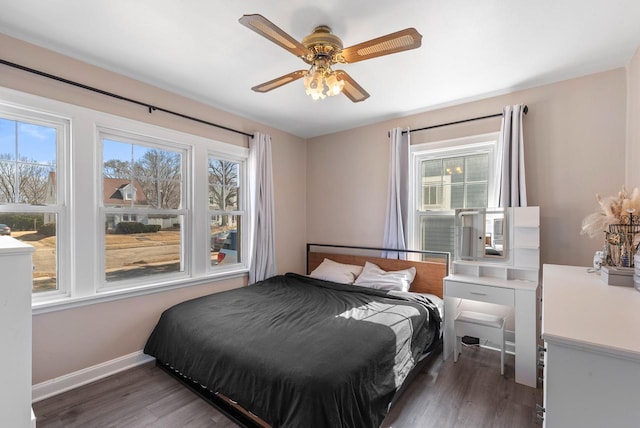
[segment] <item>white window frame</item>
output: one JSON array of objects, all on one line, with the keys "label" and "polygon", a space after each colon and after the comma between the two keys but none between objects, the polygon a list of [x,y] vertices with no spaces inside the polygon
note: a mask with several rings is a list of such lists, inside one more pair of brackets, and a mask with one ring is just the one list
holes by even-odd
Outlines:
[{"label": "white window frame", "polygon": [[[58,291],[50,293],[32,293],[32,309],[34,314],[56,311],[194,285],[209,284],[213,281],[247,275],[250,259],[249,246],[251,229],[246,227],[244,247],[245,251],[244,262],[224,270],[210,270],[208,207],[207,189],[208,183],[208,154],[212,153],[248,163],[249,152],[247,148],[186,133],[6,88],[0,87],[0,105],[30,114],[39,113],[69,121],[69,128],[65,135],[66,143],[58,146],[57,175],[60,179],[57,186],[57,202],[65,205],[58,210]],[[187,165],[184,180],[188,180],[189,186],[183,197],[189,212],[182,229],[185,236],[183,240],[185,275],[161,279],[152,283],[137,283],[125,288],[101,287],[103,279],[104,244],[101,240],[104,232],[103,213],[100,207],[103,202],[102,185],[102,148],[98,131],[102,129],[124,132],[173,144],[177,142],[186,153],[183,165]],[[245,176],[245,225],[251,225],[252,208],[248,194],[249,184]],[[3,205],[3,211],[23,212],[25,207],[17,205],[8,208]],[[44,212],[53,211],[53,206],[34,208]]]},{"label": "white window frame", "polygon": [[[192,245],[185,230],[190,230],[191,212],[191,204],[189,196],[191,192],[190,172],[191,146],[174,141],[101,126],[97,126],[98,163],[97,168],[99,172],[98,195],[102,196],[97,200],[102,220],[99,224],[104,224],[107,214],[136,216],[134,217],[139,218],[149,214],[168,214],[182,216],[183,221],[181,227],[180,272],[161,274],[157,276],[153,275],[109,282],[106,281],[105,252],[106,232],[103,226],[101,230],[100,247],[101,251],[100,264],[100,277],[98,291],[138,288],[173,280],[188,279],[191,275],[190,253],[187,249]],[[104,139],[113,140],[127,144],[136,145],[147,148],[170,151],[181,155],[181,172],[182,182],[180,207],[176,209],[147,208],[135,206],[119,207],[105,207],[103,198],[104,192],[103,158],[104,148],[102,143]]]},{"label": "white window frame", "polygon": [[497,197],[499,187],[497,169],[497,159],[499,147],[499,131],[485,134],[440,141],[410,145],[409,151],[409,196],[408,206],[409,216],[407,232],[409,248],[419,248],[420,244],[419,234],[421,217],[427,213],[441,215],[453,215],[453,210],[420,210],[418,204],[421,198],[422,186],[420,168],[422,161],[449,157],[464,156],[480,153],[487,153],[489,158],[488,195],[488,206],[497,206],[498,202]]},{"label": "white window frame", "polygon": [[250,254],[249,249],[251,229],[250,231],[250,217],[249,179],[248,166],[248,151],[246,156],[236,156],[214,150],[208,151],[207,162],[207,174],[209,158],[239,163],[239,172],[238,176],[241,196],[238,200],[238,210],[214,210],[210,208],[209,185],[207,180],[207,191],[202,198],[208,203],[207,218],[207,227],[209,240],[207,242],[207,254],[210,254],[210,246],[211,238],[210,227],[211,219],[215,216],[224,214],[239,215],[241,219],[241,241],[240,245],[241,251],[241,262],[232,264],[212,265],[210,261],[210,255],[207,261],[207,270],[213,274],[218,274],[234,270],[239,268],[248,271]]},{"label": "white window frame", "polygon": [[34,108],[8,102],[0,101],[0,116],[5,119],[56,128],[56,203],[52,205],[36,206],[32,205],[11,203],[2,205],[2,212],[9,213],[54,213],[56,217],[56,290],[32,293],[33,301],[43,301],[68,296],[70,291],[68,286],[69,282],[69,265],[71,258],[69,252],[61,250],[61,245],[69,242],[69,220],[68,197],[69,157],[71,141],[71,126],[72,122],[70,117],[51,113],[43,109]]}]

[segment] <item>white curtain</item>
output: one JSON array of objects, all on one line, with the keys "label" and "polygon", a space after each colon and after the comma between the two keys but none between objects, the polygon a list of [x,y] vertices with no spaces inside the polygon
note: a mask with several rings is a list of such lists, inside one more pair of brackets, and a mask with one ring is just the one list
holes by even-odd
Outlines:
[{"label": "white curtain", "polygon": [[254,210],[252,218],[253,237],[251,263],[249,273],[249,285],[262,280],[276,274],[275,243],[273,179],[272,168],[271,139],[269,135],[256,132],[249,143],[250,154],[249,163],[251,176],[250,185],[250,191]]},{"label": "white curtain", "polygon": [[498,182],[500,184],[499,191],[499,207],[510,207],[527,206],[524,157],[523,127],[522,126],[524,110],[525,105],[519,104],[504,107],[501,130],[498,149],[498,162],[500,178]]},{"label": "white curtain", "polygon": [[[406,249],[406,237],[405,232],[407,224],[408,196],[408,184],[409,142],[409,132],[406,132],[403,136],[401,128],[395,128],[390,131],[390,159],[388,185],[388,192],[386,216],[383,244],[383,248],[400,249]],[[399,252],[384,252],[382,256],[388,258],[395,258],[406,259],[406,253]]]}]

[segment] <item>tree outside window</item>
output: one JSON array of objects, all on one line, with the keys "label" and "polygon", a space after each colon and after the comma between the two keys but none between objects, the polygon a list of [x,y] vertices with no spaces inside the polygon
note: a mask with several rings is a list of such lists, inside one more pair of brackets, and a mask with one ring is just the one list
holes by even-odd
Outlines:
[{"label": "tree outside window", "polygon": [[58,124],[40,123],[35,116],[32,123],[7,117],[0,117],[0,223],[8,225],[14,238],[27,242],[36,248],[33,256],[34,270],[33,292],[57,290],[57,225],[58,211],[63,208],[59,202],[55,185],[57,152],[60,131],[65,125],[64,121]]},{"label": "tree outside window", "polygon": [[244,215],[240,190],[241,186],[241,176],[243,164],[239,162],[209,156],[208,165],[209,192],[208,196],[210,216],[210,237],[211,265],[215,266],[241,262],[241,248],[242,226]]}]

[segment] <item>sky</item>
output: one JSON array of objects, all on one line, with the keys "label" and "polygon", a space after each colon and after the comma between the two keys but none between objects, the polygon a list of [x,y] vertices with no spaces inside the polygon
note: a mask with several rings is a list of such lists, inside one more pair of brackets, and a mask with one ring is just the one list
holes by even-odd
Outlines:
[{"label": "sky", "polygon": [[138,145],[133,145],[130,143],[124,143],[106,139],[103,139],[103,162],[106,162],[110,160],[115,159],[122,161],[132,161],[132,146],[133,148],[133,158],[135,162],[142,157],[145,153],[152,149]]},{"label": "sky", "polygon": [[[26,158],[41,164],[55,164],[56,160],[56,128],[30,124],[4,119],[0,119],[0,156],[10,155],[10,159],[16,160],[16,150],[19,159]],[[18,144],[16,146],[16,136]]]},{"label": "sky", "polygon": [[[18,159],[25,158],[38,164],[56,164],[56,128],[5,119],[0,119],[0,155],[4,156],[8,155],[10,159],[16,160],[16,150]],[[104,149],[104,161],[115,159],[123,161],[130,161],[132,156],[132,144],[124,143],[103,139]],[[135,145],[133,154],[134,160],[138,160],[150,149],[139,145]]]}]

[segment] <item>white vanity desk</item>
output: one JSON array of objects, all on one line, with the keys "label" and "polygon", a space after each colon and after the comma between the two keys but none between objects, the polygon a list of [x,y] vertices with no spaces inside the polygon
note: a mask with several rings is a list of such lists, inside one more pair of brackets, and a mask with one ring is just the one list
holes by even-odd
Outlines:
[{"label": "white vanity desk", "polygon": [[[471,231],[458,232],[456,243],[459,247],[463,247],[462,254],[470,254],[469,246],[476,247],[471,249],[472,260],[455,260],[453,266],[453,274],[444,278],[444,342],[443,359],[448,359],[453,355],[455,344],[454,321],[457,315],[460,299],[496,304],[512,308],[515,321],[514,332],[506,332],[509,341],[509,334],[513,333],[515,346],[515,382],[536,388],[538,376],[537,367],[537,293],[539,281],[539,207],[511,207],[504,210],[506,227],[503,227],[505,247],[503,249],[504,257],[498,259],[485,256],[486,220],[459,220],[473,225]],[[464,238],[469,245],[460,244]]]},{"label": "white vanity desk", "polygon": [[515,318],[515,378],[516,382],[536,388],[537,382],[537,372],[536,349],[537,339],[536,294],[538,286],[537,282],[517,280],[509,280],[487,277],[479,277],[455,274],[447,276],[444,280],[444,347],[443,356],[445,360],[451,357],[454,351],[455,335],[453,328],[459,299],[464,299],[503,305],[514,308]]},{"label": "white vanity desk", "polygon": [[545,342],[544,393],[544,426],[552,428],[578,427],[582,428],[601,427],[640,427],[640,410],[638,395],[640,378],[640,293],[632,287],[606,285],[597,273],[588,273],[586,267],[543,265],[542,335]]}]

